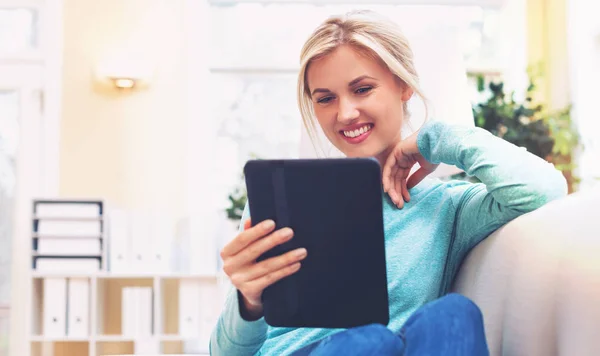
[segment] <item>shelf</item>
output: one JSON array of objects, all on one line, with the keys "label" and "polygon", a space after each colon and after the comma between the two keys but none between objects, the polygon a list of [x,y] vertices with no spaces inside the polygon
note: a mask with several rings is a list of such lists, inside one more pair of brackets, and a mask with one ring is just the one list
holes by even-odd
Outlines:
[{"label": "shelf", "polygon": [[[134,340],[139,337],[132,336],[114,335],[99,335],[94,339],[99,342],[123,342],[136,341]],[[156,340],[165,342],[174,341],[181,341],[190,339],[194,338],[179,336],[181,335],[155,335],[150,337],[143,337],[144,340]]]},{"label": "shelf", "polygon": [[62,217],[53,217],[35,216],[34,215],[33,220],[55,221],[103,221],[104,218],[102,216],[94,217],[66,217],[68,216]]},{"label": "shelf", "polygon": [[32,251],[32,257],[56,258],[101,258],[103,254],[85,254],[81,255],[69,254],[64,254],[60,255],[54,254],[50,254],[40,253],[36,251]]},{"label": "shelf", "polygon": [[46,272],[32,271],[32,278],[51,278],[62,277],[66,278],[73,277],[93,277],[103,279],[147,279],[151,278],[170,279],[215,279],[219,278],[219,274],[196,274],[174,273],[138,273],[134,272],[130,273],[95,272],[86,272],[82,273],[74,272]]},{"label": "shelf", "polygon": [[177,335],[162,335],[158,337],[159,340],[163,342],[174,342],[192,340],[198,340],[201,338],[197,337],[195,338],[193,337]]},{"label": "shelf", "polygon": [[31,275],[33,279],[52,278],[75,278],[92,277],[97,274],[86,272],[80,272],[82,273],[74,272],[46,272],[32,271]]},{"label": "shelf", "polygon": [[30,337],[31,342],[87,342],[91,339],[88,337],[70,337],[66,336],[62,337],[56,337],[39,335],[35,335]]},{"label": "shelf", "polygon": [[[52,337],[40,335],[35,335],[30,337],[30,342],[87,342],[91,341],[102,342],[133,342],[139,338],[135,336],[113,335],[97,335],[94,337]],[[192,337],[187,337],[174,334],[164,335],[145,337],[140,337],[145,340],[156,340],[166,342],[172,342],[197,339]]]},{"label": "shelf", "polygon": [[[131,342],[135,341],[136,337],[135,336],[113,335],[97,335],[94,339],[98,342]],[[156,337],[152,336],[150,337],[144,337],[145,340],[152,339]]]},{"label": "shelf", "polygon": [[78,235],[74,236],[56,235],[41,235],[34,233],[31,238],[38,239],[66,239],[70,240],[89,239],[103,239],[103,236],[97,235],[90,235],[84,236]]},{"label": "shelf", "polygon": [[158,277],[162,279],[170,279],[168,278],[177,279],[216,279],[220,277],[220,274],[217,273],[213,274],[195,274],[175,273],[166,273],[162,274],[159,274]]}]

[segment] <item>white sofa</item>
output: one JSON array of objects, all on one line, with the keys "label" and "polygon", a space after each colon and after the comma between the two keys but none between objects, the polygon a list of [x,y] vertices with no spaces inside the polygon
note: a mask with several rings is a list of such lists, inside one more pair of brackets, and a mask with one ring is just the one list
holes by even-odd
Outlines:
[{"label": "white sofa", "polygon": [[554,355],[575,356],[600,355],[600,190],[572,194],[512,221],[475,247],[464,262],[454,283],[453,290],[474,300],[482,310],[491,355],[506,355],[549,356]]}]

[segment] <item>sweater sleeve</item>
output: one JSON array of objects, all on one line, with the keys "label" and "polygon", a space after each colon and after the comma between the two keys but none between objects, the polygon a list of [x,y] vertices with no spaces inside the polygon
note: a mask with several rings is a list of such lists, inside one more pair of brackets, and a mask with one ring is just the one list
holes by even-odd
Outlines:
[{"label": "sweater sleeve", "polygon": [[425,159],[433,163],[443,163],[457,166],[469,175],[478,178],[482,183],[462,185],[451,194],[456,209],[455,226],[455,245],[453,250],[467,251],[498,228],[516,217],[534,210],[553,200],[567,195],[567,187],[565,178],[552,164],[507,141],[495,136],[483,129],[458,126],[433,121],[425,124],[418,134],[418,147]]},{"label": "sweater sleeve", "polygon": [[[259,351],[266,339],[268,326],[263,318],[253,321],[247,321],[241,317],[239,295],[237,289],[232,287],[227,296],[224,308],[211,335],[209,346],[210,354],[215,356],[226,355],[238,356],[253,355]],[[242,217],[242,221],[239,231],[243,230],[243,223],[249,216],[249,210],[247,204]]]}]

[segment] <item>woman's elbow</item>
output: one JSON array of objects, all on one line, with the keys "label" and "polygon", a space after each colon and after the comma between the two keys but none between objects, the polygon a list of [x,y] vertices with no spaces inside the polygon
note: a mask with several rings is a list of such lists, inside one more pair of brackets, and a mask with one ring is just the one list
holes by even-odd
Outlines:
[{"label": "woman's elbow", "polygon": [[565,197],[568,193],[568,186],[567,181],[562,172],[556,169],[553,169],[534,187],[538,199],[536,199],[536,209],[548,203]]},{"label": "woman's elbow", "polygon": [[568,195],[568,184],[566,179],[562,172],[558,170],[554,170],[552,178],[548,180],[548,185],[546,193],[548,202],[562,198]]}]

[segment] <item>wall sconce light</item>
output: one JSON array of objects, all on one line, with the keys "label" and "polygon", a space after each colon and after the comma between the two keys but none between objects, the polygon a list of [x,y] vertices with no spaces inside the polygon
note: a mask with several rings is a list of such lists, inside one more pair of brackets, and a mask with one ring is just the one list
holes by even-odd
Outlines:
[{"label": "wall sconce light", "polygon": [[125,78],[111,77],[108,79],[110,79],[115,87],[119,89],[132,89],[136,87],[137,81],[135,78]]},{"label": "wall sconce light", "polygon": [[149,66],[140,63],[112,61],[114,62],[104,64],[98,67],[95,74],[95,78],[97,82],[106,87],[116,88],[118,90],[136,90],[149,87],[152,74],[152,72]]}]

